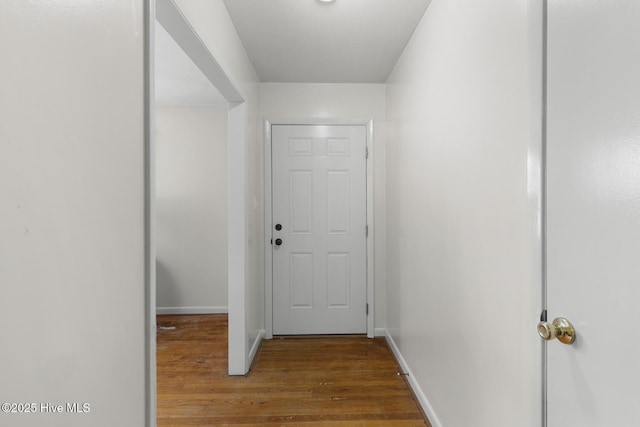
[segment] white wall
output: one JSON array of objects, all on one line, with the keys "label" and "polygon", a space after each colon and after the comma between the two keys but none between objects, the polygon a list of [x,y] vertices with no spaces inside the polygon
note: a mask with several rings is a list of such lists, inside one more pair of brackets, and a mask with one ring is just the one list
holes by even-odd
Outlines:
[{"label": "white wall", "polygon": [[[222,0],[177,0],[176,3],[231,80],[240,91],[245,100],[243,104],[230,106],[228,120],[229,143],[228,148],[229,209],[228,214],[229,270],[228,274],[229,286],[229,373],[242,375],[248,371],[251,360],[264,329],[264,307],[263,224],[262,188],[259,182],[262,178],[262,141],[259,137],[260,124],[257,117],[259,93],[257,76],[242,45]],[[258,203],[254,210],[254,198]]]},{"label": "white wall", "polygon": [[540,244],[537,227],[539,203],[539,177],[535,167],[539,150],[539,113],[532,110],[540,87],[529,80],[539,78],[540,59],[530,47],[538,43],[529,39],[540,34],[542,19],[530,19],[537,9],[524,1],[502,0],[433,0],[387,83],[387,329],[411,371],[410,380],[422,390],[421,398],[431,405],[434,424],[450,427],[486,427],[539,426],[541,422],[540,391],[540,345],[534,331],[540,307]]},{"label": "white wall", "polygon": [[190,107],[173,108],[163,107],[156,109],[156,243],[157,252],[156,275],[156,293],[158,313],[213,313],[227,312],[227,107],[194,108]]},{"label": "white wall", "polygon": [[385,298],[385,259],[386,255],[385,232],[385,142],[386,138],[385,109],[385,84],[313,84],[291,83],[261,83],[260,88],[260,116],[267,119],[312,118],[316,119],[327,118],[372,118],[374,122],[374,138],[372,152],[374,159],[374,220],[375,226],[372,231],[374,242],[374,279],[375,289],[374,293],[375,311],[374,324],[376,328],[384,328]]},{"label": "white wall", "polygon": [[0,322],[2,329],[0,376],[1,402],[35,402],[40,413],[40,402],[64,405],[68,402],[90,403],[90,412],[82,414],[0,414],[0,426],[107,426],[139,427],[145,425],[146,362],[145,274],[144,95],[144,14],[142,1],[116,2],[92,2],[3,0],[0,4],[0,48],[3,64],[0,70],[0,246]]}]

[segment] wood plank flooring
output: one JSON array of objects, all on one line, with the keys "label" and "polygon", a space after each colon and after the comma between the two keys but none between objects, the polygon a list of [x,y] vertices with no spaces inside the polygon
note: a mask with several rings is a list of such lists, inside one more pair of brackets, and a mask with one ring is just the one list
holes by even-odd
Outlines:
[{"label": "wood plank flooring", "polygon": [[384,339],[368,339],[364,337],[323,337],[264,340],[249,374],[243,377],[227,376],[227,315],[158,315],[157,320],[159,329],[157,337],[157,425],[161,427],[214,426],[397,426],[430,426],[416,402],[403,377],[397,375],[398,367]]}]

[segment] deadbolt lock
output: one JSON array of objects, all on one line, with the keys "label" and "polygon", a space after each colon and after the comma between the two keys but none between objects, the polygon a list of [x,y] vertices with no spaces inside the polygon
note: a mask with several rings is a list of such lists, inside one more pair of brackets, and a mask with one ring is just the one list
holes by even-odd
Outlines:
[{"label": "deadbolt lock", "polygon": [[541,338],[547,341],[550,341],[556,338],[561,342],[565,344],[572,344],[576,338],[576,333],[574,328],[570,321],[562,317],[558,317],[551,323],[542,320],[538,325],[538,332]]}]

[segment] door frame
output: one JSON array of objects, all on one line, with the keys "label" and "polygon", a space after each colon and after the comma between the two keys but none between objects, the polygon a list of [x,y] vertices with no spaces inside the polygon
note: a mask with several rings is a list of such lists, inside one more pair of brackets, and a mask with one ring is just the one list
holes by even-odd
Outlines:
[{"label": "door frame", "polygon": [[373,165],[374,157],[373,136],[373,118],[264,118],[264,214],[265,294],[265,317],[266,339],[273,339],[273,267],[272,246],[271,242],[272,236],[272,136],[271,129],[272,125],[326,125],[349,126],[366,126],[366,144],[368,155],[366,159],[366,212],[368,231],[366,239],[366,302],[368,306],[368,310],[366,322],[367,326],[367,338],[374,338],[374,332],[374,246],[373,232],[374,228],[373,203]]},{"label": "door frame", "polygon": [[[529,2],[529,48],[528,57],[529,61],[530,111],[531,132],[528,156],[528,192],[535,218],[532,230],[534,236],[532,249],[534,266],[538,266],[533,270],[534,278],[533,283],[540,284],[533,296],[532,302],[540,316],[547,307],[547,264],[547,212],[546,208],[547,194],[547,80],[547,14],[548,0]],[[543,427],[547,427],[547,374],[546,343],[536,334],[532,336],[538,343],[538,352],[531,357],[535,368],[534,386],[538,391],[538,399],[535,406],[535,424]]]}]

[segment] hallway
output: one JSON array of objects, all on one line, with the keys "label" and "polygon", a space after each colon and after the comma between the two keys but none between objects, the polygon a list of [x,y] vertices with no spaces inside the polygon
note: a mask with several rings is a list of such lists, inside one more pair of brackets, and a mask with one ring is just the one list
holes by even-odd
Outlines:
[{"label": "hallway", "polygon": [[405,381],[397,374],[398,368],[384,338],[370,339],[358,336],[278,339],[264,341],[251,370],[246,377],[227,376],[227,315],[190,315],[184,316],[162,315],[158,317],[157,356],[158,380],[158,426],[234,425],[322,425],[345,426],[361,425],[376,426],[428,426]]},{"label": "hallway", "polygon": [[[416,407],[402,382],[406,380],[433,427],[573,427],[640,426],[640,365],[637,360],[640,312],[634,303],[640,299],[640,84],[640,1],[486,0],[119,0],[91,1],[3,0],[0,4],[0,48],[3,64],[0,86],[0,280],[0,320],[4,326],[0,372],[5,413],[0,413],[0,426],[155,427],[158,412],[161,425],[283,423],[421,423]],[[346,230],[367,237],[366,335],[385,338],[406,378],[400,377],[383,341],[358,339],[346,353],[309,340],[274,340],[258,345],[273,335],[273,254],[280,232],[297,230],[273,216],[272,127],[280,125],[368,125],[365,157],[367,174],[367,224]],[[200,133],[198,143],[216,143],[219,150],[187,154],[185,136],[211,122],[202,104],[164,106],[203,120],[172,127],[171,151],[163,151],[156,105],[156,26],[161,24],[221,96],[220,132]],[[162,314],[228,313],[228,334],[217,348],[200,345],[198,334],[214,335],[190,323],[162,331],[156,352],[158,307]],[[195,159],[180,168],[196,179],[194,163],[207,163],[198,188],[221,190],[206,197],[191,190],[157,192],[157,157]],[[169,229],[171,239],[156,235],[156,214],[166,200],[169,218],[187,201],[189,217]],[[574,324],[577,338],[573,345],[544,341],[562,332],[563,318]],[[393,21],[403,16],[416,19],[398,25],[407,38],[389,50]],[[198,280],[198,292],[178,292],[185,281],[175,270]],[[167,272],[162,248],[170,250],[179,268]],[[19,413],[24,408],[72,408],[67,412]],[[330,213],[305,203],[311,218]],[[164,181],[178,185],[177,171],[170,171]],[[170,339],[179,340],[182,353],[168,349]],[[322,366],[315,371],[303,370],[301,361]],[[374,355],[384,357],[372,365],[362,365]],[[311,353],[287,349],[299,343]],[[600,319],[617,319],[616,329]],[[283,388],[276,378],[294,380]],[[305,248],[300,259],[313,259]]]}]

